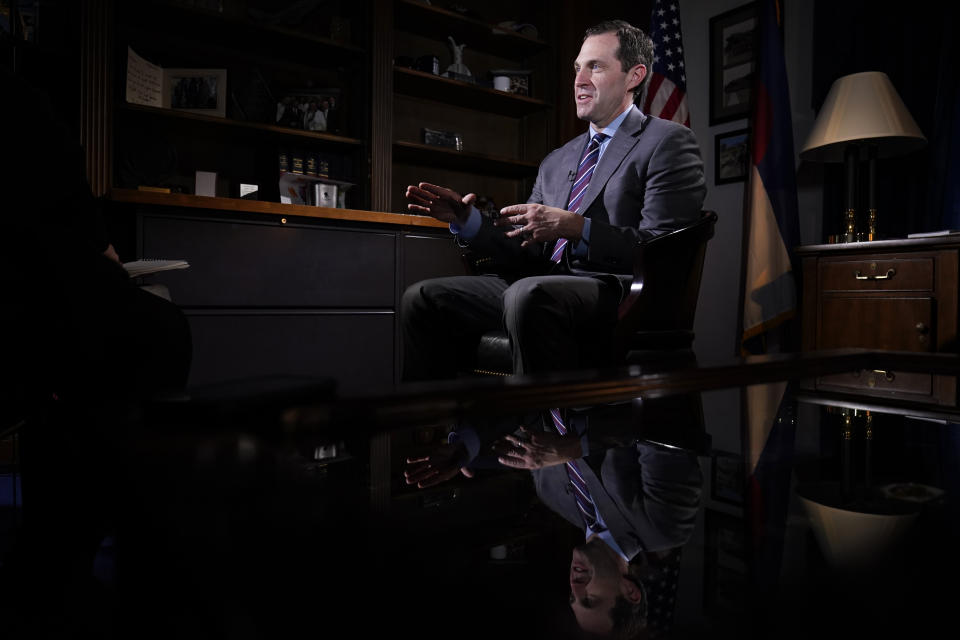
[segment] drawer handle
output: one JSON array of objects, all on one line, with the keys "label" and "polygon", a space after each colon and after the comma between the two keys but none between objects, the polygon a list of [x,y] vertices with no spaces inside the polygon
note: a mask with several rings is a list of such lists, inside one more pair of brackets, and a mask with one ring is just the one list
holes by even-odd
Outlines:
[{"label": "drawer handle", "polygon": [[872,371],[875,374],[881,375],[889,382],[893,382],[896,376],[894,372],[890,371],[876,369]]},{"label": "drawer handle", "polygon": [[882,280],[891,279],[896,273],[895,269],[891,268],[887,270],[886,275],[862,275],[860,270],[855,271],[855,278],[858,280]]}]

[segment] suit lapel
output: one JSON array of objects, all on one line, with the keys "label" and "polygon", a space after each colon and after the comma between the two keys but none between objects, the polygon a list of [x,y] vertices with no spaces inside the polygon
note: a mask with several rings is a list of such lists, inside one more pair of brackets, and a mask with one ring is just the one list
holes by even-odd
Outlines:
[{"label": "suit lapel", "polygon": [[634,106],[621,125],[605,150],[597,165],[580,207],[581,212],[587,211],[620,165],[637,143],[639,135],[642,131],[648,118]]},{"label": "suit lapel", "polygon": [[[583,150],[586,146],[588,138],[588,134],[584,133],[571,141],[571,142],[564,146],[563,155],[559,166],[572,170],[575,176]],[[558,188],[556,193],[550,194],[551,200],[547,202],[548,206],[555,206],[562,209],[566,209],[573,185],[572,179],[561,179],[556,182]],[[563,178],[568,178],[568,176],[563,176]]]}]

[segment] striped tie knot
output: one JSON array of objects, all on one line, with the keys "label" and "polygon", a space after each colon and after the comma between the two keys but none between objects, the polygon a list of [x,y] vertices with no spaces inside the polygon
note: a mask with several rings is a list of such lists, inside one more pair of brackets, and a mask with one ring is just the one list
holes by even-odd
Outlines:
[{"label": "striped tie knot", "polygon": [[[580,207],[597,164],[600,145],[610,136],[601,132],[594,135],[587,146],[581,159],[575,176],[568,203],[567,210],[576,213],[580,213]],[[567,238],[558,238],[550,258],[554,262],[559,262],[564,249],[568,242]]]}]

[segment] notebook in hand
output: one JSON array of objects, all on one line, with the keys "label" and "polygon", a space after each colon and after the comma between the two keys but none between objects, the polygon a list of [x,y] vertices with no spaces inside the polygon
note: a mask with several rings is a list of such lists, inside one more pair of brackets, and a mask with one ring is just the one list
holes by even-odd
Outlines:
[{"label": "notebook in hand", "polygon": [[125,263],[122,264],[131,278],[138,277],[164,271],[176,269],[184,269],[189,267],[188,261],[182,260],[152,259],[144,259]]}]

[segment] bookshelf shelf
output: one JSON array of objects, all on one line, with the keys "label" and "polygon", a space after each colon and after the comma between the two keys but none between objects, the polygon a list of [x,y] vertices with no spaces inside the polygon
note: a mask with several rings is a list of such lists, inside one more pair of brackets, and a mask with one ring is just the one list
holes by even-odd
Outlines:
[{"label": "bookshelf shelf", "polygon": [[113,188],[110,193],[110,200],[123,203],[216,210],[232,212],[245,212],[281,216],[296,216],[334,220],[376,223],[402,226],[447,228],[446,224],[429,217],[394,213],[347,209],[340,209],[218,197],[208,197],[182,194],[150,192],[131,189]]},{"label": "bookshelf shelf", "polygon": [[353,146],[359,146],[363,143],[359,139],[322,132],[294,129],[274,125],[223,118],[190,112],[125,103],[121,103],[118,107],[121,111],[158,117],[186,120],[204,124],[212,124],[222,127],[231,127],[295,138],[328,142],[336,145]]},{"label": "bookshelf shelf", "polygon": [[395,141],[394,146],[394,159],[401,162],[431,166],[443,166],[454,170],[473,171],[513,178],[520,178],[536,175],[539,163],[524,161],[503,157],[454,150],[443,147],[403,141]]},{"label": "bookshelf shelf", "polygon": [[550,108],[550,104],[538,99],[504,92],[461,81],[401,67],[395,67],[395,91],[401,94],[424,98],[457,106],[497,113],[503,115],[517,117],[528,115]]},{"label": "bookshelf shelf", "polygon": [[400,0],[397,4],[397,21],[400,29],[435,39],[437,34],[456,34],[459,40],[469,41],[472,48],[495,54],[503,54],[507,52],[512,56],[525,57],[546,49],[549,45],[543,40],[516,32],[502,29],[492,24],[442,8],[425,4],[416,0]]}]

